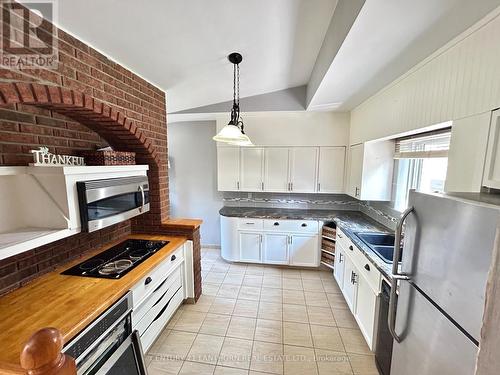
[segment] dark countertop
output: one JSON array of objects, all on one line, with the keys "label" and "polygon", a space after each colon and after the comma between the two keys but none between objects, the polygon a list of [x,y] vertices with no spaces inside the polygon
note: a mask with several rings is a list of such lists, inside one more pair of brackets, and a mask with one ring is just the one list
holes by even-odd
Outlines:
[{"label": "dark countertop", "polygon": [[392,264],[388,264],[383,261],[366,245],[353,233],[366,231],[373,232],[395,233],[391,230],[359,211],[316,209],[295,209],[273,208],[245,207],[233,207],[225,206],[219,212],[222,216],[231,217],[259,218],[264,219],[280,219],[303,220],[333,221],[366,256],[371,263],[388,279],[392,279]]}]

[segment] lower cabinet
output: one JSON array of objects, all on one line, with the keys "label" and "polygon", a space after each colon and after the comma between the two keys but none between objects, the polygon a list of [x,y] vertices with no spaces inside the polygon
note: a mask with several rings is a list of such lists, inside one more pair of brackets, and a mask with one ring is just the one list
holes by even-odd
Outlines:
[{"label": "lower cabinet", "polygon": [[355,282],[356,275],[355,268],[354,264],[349,257],[346,257],[345,260],[344,276],[343,291],[344,297],[352,313],[355,314],[356,305],[357,289],[356,280]]},{"label": "lower cabinet", "polygon": [[361,274],[356,276],[357,292],[356,305],[354,314],[359,327],[363,335],[369,344],[370,348],[372,348],[371,342],[373,342],[375,325],[376,310],[377,300],[377,296],[364,276]]},{"label": "lower cabinet", "polygon": [[334,261],[334,277],[339,285],[340,289],[342,289],[344,284],[345,264],[345,254],[341,246],[337,245],[335,250],[336,254]]},{"label": "lower cabinet", "polygon": [[318,262],[318,235],[294,235],[290,235],[290,265],[299,266],[317,266]]},{"label": "lower cabinet", "polygon": [[240,260],[247,262],[261,262],[263,234],[252,232],[246,232],[240,231],[239,236]]},{"label": "lower cabinet", "polygon": [[284,234],[266,233],[268,234],[264,234],[264,242],[263,263],[276,264],[289,264],[289,249],[290,235]]}]

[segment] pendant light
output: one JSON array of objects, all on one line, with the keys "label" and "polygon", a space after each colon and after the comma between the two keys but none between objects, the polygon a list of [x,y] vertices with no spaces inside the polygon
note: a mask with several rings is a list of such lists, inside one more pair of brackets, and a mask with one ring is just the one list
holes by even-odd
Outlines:
[{"label": "pendant light", "polygon": [[229,55],[228,59],[233,65],[233,105],[231,111],[229,123],[221,129],[217,135],[212,138],[216,141],[239,146],[253,146],[253,144],[247,135],[245,134],[243,121],[240,116],[239,97],[239,64],[242,60],[241,54],[234,52]]}]

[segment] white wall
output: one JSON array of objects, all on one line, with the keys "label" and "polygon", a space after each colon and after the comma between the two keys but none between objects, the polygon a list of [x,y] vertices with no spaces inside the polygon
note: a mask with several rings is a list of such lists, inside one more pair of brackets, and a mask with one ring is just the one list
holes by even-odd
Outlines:
[{"label": "white wall", "polygon": [[500,106],[500,50],[499,46],[500,34],[500,7],[477,24],[439,50],[407,73],[354,109],[351,113],[350,143],[355,144],[364,141],[387,137],[451,120],[455,120],[490,111]]},{"label": "white wall", "polygon": [[218,211],[223,206],[222,197],[217,190],[216,161],[216,145],[212,138],[215,134],[216,125],[215,121],[201,121],[197,122],[168,123],[168,148],[170,165],[169,172],[169,181],[171,216],[175,217],[202,218],[203,222],[201,229],[201,245],[220,245],[220,221]]},{"label": "white wall", "polygon": [[[335,112],[309,112],[302,111],[298,112],[277,112],[255,113],[244,113],[242,116],[245,126],[245,131],[255,145],[262,146],[347,146],[349,137],[349,113]],[[219,130],[229,122],[229,115],[219,116],[217,118],[217,129]]]}]

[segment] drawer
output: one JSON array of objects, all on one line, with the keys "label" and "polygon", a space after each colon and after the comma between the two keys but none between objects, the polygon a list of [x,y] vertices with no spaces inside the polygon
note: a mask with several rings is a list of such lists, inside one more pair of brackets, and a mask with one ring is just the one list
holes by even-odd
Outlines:
[{"label": "drawer", "polygon": [[344,248],[345,249],[349,249],[349,247],[353,245],[352,243],[345,233],[339,228],[337,228],[336,233],[336,243],[341,244]]},{"label": "drawer", "polygon": [[158,285],[155,290],[152,291],[147,298],[145,298],[136,308],[135,305],[132,314],[132,323],[133,329],[141,319],[152,309],[168,290],[177,285],[181,282],[182,273],[181,272],[181,266],[179,266]]},{"label": "drawer", "polygon": [[180,264],[184,261],[184,246],[181,246],[160,264],[152,270],[136,284],[131,289],[132,293],[133,305],[134,308],[140,305],[142,301],[164,281],[166,275],[167,275]]},{"label": "drawer", "polygon": [[273,230],[283,232],[310,233],[318,233],[319,229],[319,225],[318,221],[310,220],[279,220],[266,219],[264,222],[264,230]]},{"label": "drawer", "polygon": [[144,352],[147,352],[156,339],[168,322],[178,308],[182,304],[184,293],[183,288],[180,288],[158,314],[153,321],[149,327],[145,330],[141,336],[141,341],[142,347]]},{"label": "drawer", "polygon": [[263,227],[263,221],[262,219],[242,218],[238,220],[238,227],[239,229],[243,229],[252,230],[252,229],[261,230]]}]

